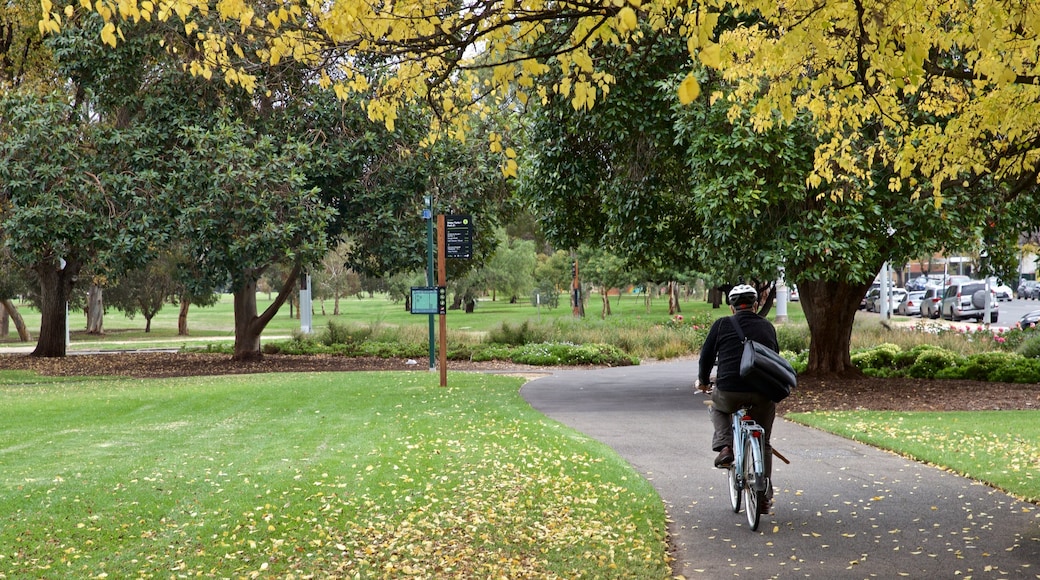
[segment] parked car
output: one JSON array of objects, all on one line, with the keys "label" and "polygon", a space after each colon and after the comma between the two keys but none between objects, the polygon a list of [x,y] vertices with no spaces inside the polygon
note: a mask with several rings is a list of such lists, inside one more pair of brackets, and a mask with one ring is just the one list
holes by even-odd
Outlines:
[{"label": "parked car", "polygon": [[1040,282],[1033,280],[1022,280],[1018,286],[1017,293],[1019,299],[1037,299],[1040,294]]},{"label": "parked car", "polygon": [[789,297],[790,301],[796,302],[800,302],[800,296],[796,285],[791,285],[789,289]]},{"label": "parked car", "polygon": [[931,286],[941,286],[944,281],[944,277],[942,275],[931,274],[927,275],[920,275],[908,282],[904,286],[908,292],[913,291],[925,291]]},{"label": "parked car", "polygon": [[[894,314],[899,304],[907,293],[904,288],[892,288],[889,292],[890,305],[888,311]],[[868,311],[872,312],[881,313],[883,309],[883,300],[880,294],[880,289],[872,302]]]},{"label": "parked car", "polygon": [[1001,280],[995,277],[989,277],[989,283],[991,288],[994,292],[995,296],[998,301],[1012,301],[1014,296],[1010,287],[1002,282]]},{"label": "parked car", "polygon": [[926,288],[925,293],[921,300],[921,316],[925,318],[935,319],[940,317],[942,296],[945,289],[939,286],[930,286]]},{"label": "parked car", "polygon": [[953,321],[957,321],[968,318],[974,318],[981,323],[984,316],[988,300],[990,312],[990,323],[997,323],[999,304],[995,298],[995,294],[993,290],[986,292],[986,283],[981,280],[972,280],[966,283],[952,284],[945,289],[942,300],[941,313],[942,317]]},{"label": "parked car", "polygon": [[965,275],[952,275],[945,278],[945,283],[948,287],[955,284],[962,284],[967,283],[972,281],[972,277]]},{"label": "parked car", "polygon": [[859,302],[859,310],[864,310],[869,312],[870,303],[873,299],[877,299],[878,293],[881,293],[881,285],[875,284],[868,289],[867,288],[866,294],[863,294],[863,298]]},{"label": "parked car", "polygon": [[1040,310],[1036,310],[1025,313],[1020,319],[1018,323],[1019,327],[1024,329],[1033,328],[1040,324]]},{"label": "parked car", "polygon": [[880,287],[874,284],[868,291],[861,302],[860,308],[872,313],[874,304],[880,296]]},{"label": "parked car", "polygon": [[910,316],[920,316],[922,312],[921,308],[923,299],[926,293],[925,289],[917,291],[908,291],[896,307],[896,312],[901,315]]}]

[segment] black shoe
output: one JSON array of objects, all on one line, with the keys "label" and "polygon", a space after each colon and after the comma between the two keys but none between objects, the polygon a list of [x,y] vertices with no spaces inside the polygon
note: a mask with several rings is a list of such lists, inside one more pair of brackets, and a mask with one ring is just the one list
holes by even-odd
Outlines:
[{"label": "black shoe", "polygon": [[726,446],[721,449],[714,462],[715,467],[720,468],[727,468],[731,466],[734,460],[734,456],[732,450],[729,446]]}]

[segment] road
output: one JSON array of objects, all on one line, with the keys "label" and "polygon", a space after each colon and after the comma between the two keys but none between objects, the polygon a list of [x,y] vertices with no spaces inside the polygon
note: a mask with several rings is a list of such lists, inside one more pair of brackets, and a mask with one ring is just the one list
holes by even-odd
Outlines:
[{"label": "road", "polygon": [[1040,578],[1040,509],[981,484],[883,451],[778,419],[774,428],[773,445],[793,462],[789,465],[775,461],[776,506],[772,515],[764,516],[757,533],[749,530],[743,515],[730,510],[724,472],[712,467],[711,430],[703,395],[694,394],[695,361],[686,361],[587,371],[563,370],[525,384],[521,393],[535,409],[612,447],[655,486],[667,509],[677,559],[674,572],[688,578],[974,578]]}]

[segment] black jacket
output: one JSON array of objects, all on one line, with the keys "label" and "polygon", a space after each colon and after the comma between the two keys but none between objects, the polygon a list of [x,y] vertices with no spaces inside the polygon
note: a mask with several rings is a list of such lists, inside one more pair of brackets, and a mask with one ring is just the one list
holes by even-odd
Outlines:
[{"label": "black jacket", "polygon": [[[701,384],[707,384],[713,367],[717,361],[718,367],[715,388],[726,391],[748,392],[757,390],[754,385],[748,383],[739,377],[739,369],[743,346],[727,316],[714,322],[702,346],[699,356],[699,379]],[[750,310],[740,310],[734,315],[746,337],[779,352],[775,328],[769,321]]]}]

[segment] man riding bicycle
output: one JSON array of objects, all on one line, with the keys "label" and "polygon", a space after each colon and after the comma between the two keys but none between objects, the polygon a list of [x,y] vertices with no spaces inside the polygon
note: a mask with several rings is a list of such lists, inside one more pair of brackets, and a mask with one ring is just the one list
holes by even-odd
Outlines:
[{"label": "man riding bicycle", "polygon": [[[734,461],[731,415],[745,405],[750,407],[748,414],[764,429],[765,475],[771,477],[772,455],[770,437],[775,415],[775,405],[756,385],[740,377],[739,370],[744,346],[728,318],[724,317],[714,322],[702,346],[699,357],[698,387],[705,392],[711,388],[711,372],[717,361],[717,369],[710,412],[714,430],[712,449],[718,453],[714,465],[720,468],[726,468]],[[754,340],[777,352],[779,348],[775,329],[769,321],[757,314],[758,297],[756,289],[748,285],[740,284],[731,289],[728,295],[728,302],[733,316],[748,340]],[[772,498],[772,485],[767,488],[767,497]]]}]

